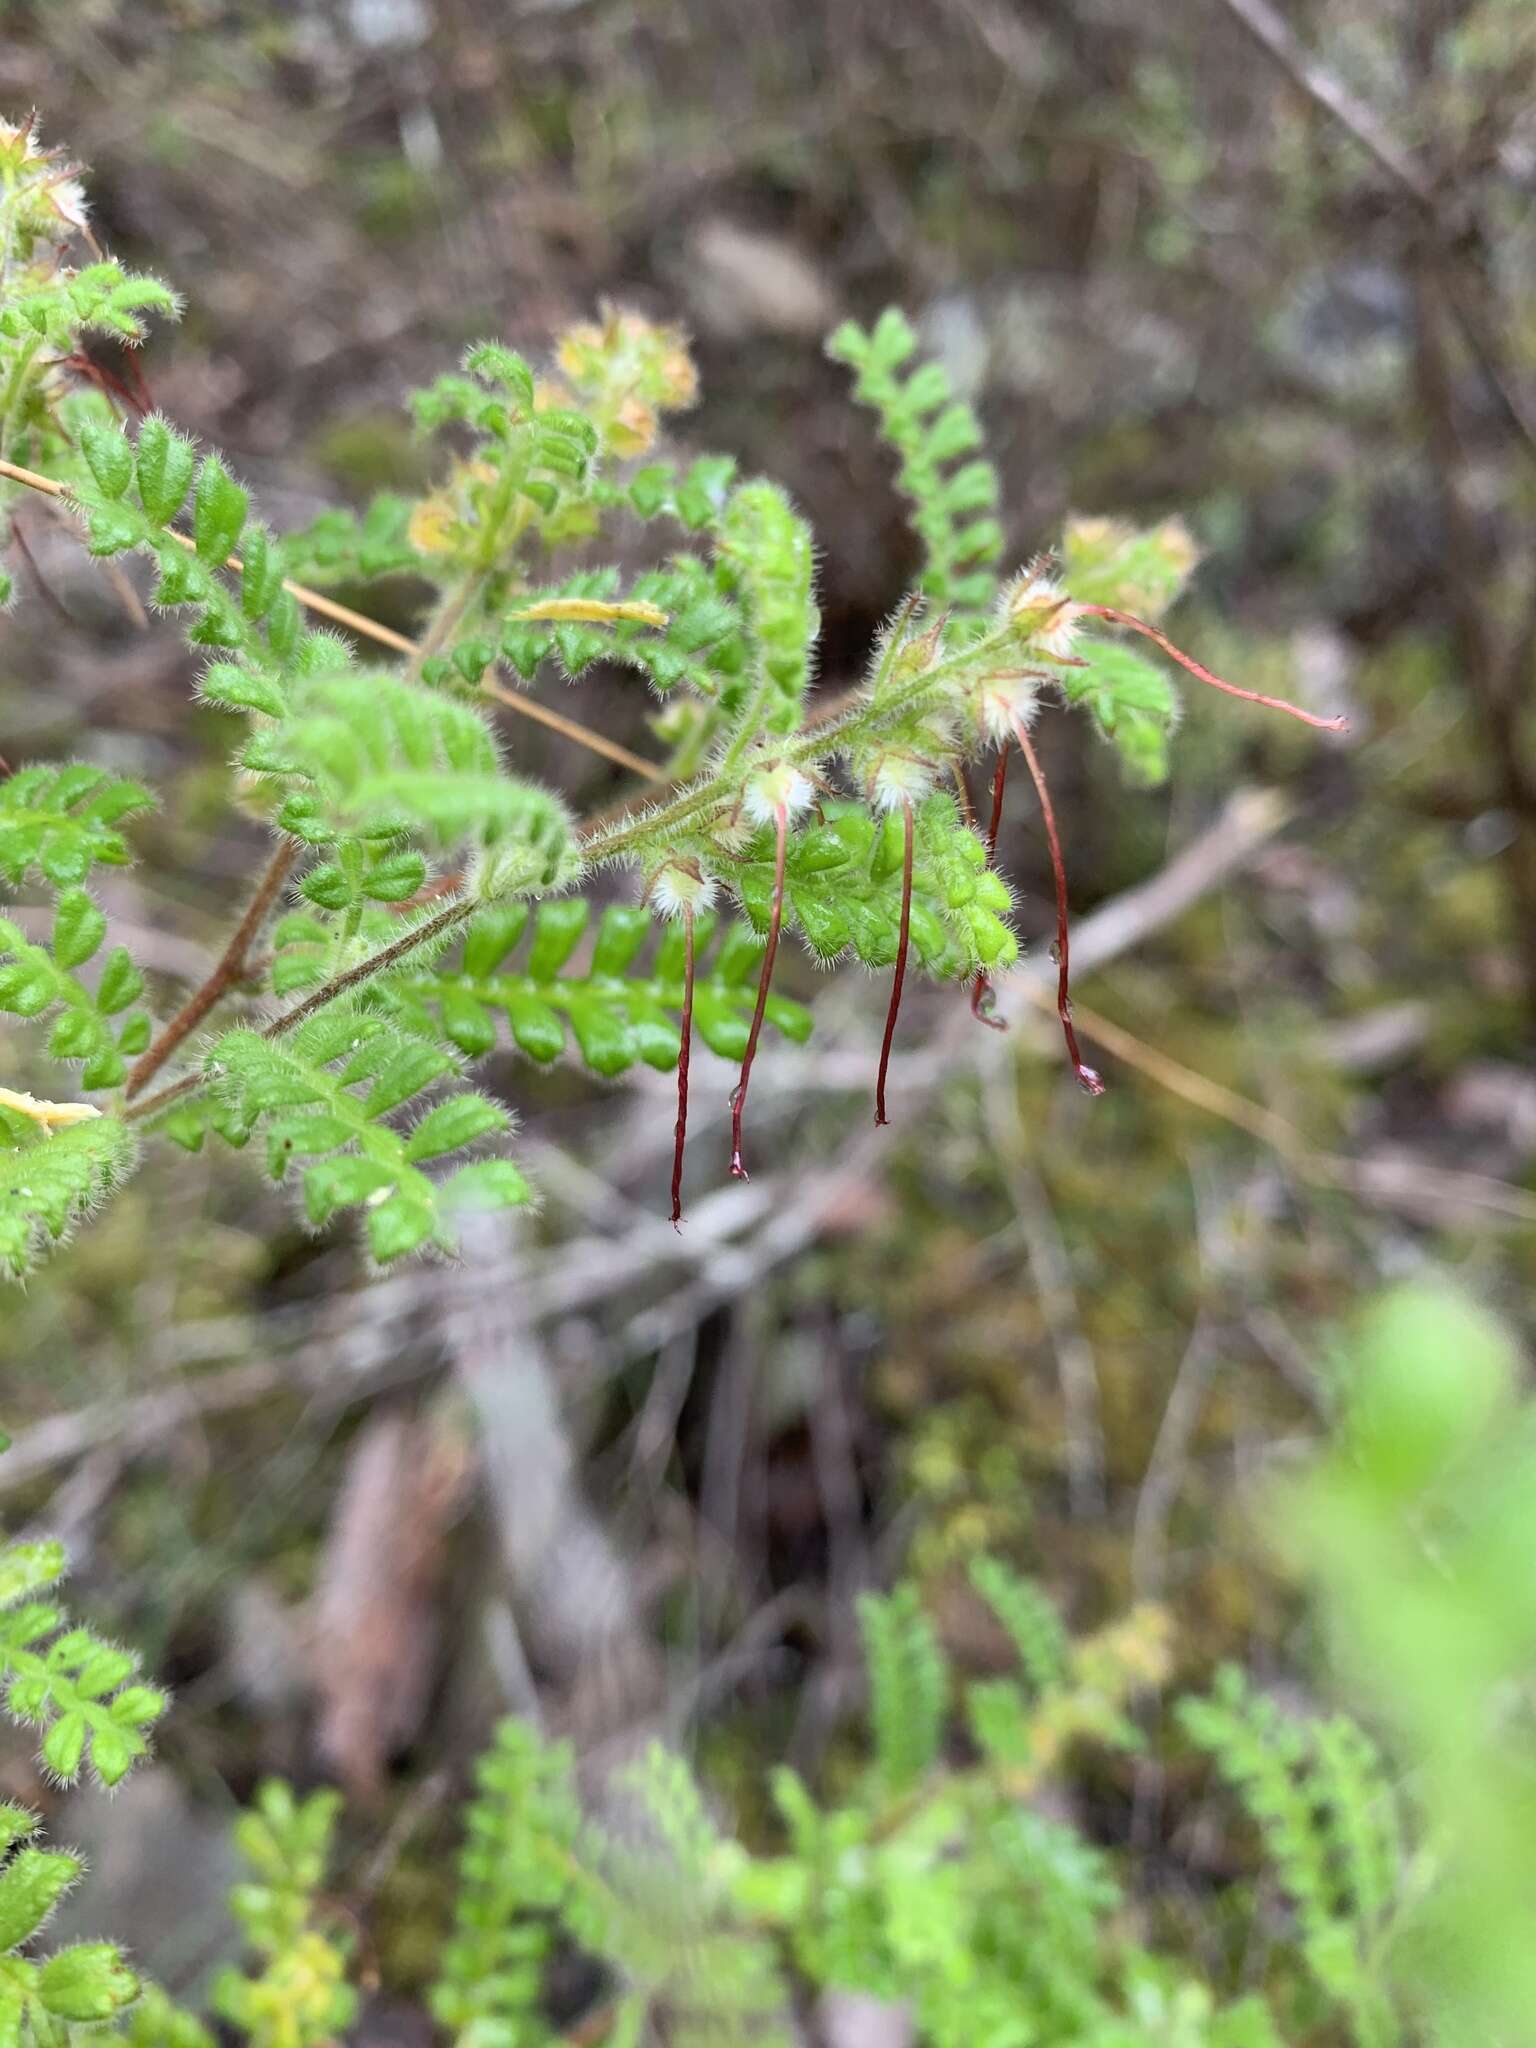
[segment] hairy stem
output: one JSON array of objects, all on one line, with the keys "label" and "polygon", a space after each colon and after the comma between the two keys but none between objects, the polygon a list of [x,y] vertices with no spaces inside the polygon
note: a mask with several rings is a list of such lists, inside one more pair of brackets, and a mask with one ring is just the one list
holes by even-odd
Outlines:
[{"label": "hairy stem", "polygon": [[886,1109],[886,1087],[890,1057],[903,989],[909,948],[914,846],[914,820],[912,804],[908,797],[903,804],[904,826],[901,910],[898,941],[889,1006],[885,1026],[877,1078],[875,1122],[878,1127],[889,1122]]},{"label": "hairy stem", "polygon": [[245,977],[251,949],[300,851],[297,841],[284,840],[276,847],[247,908],[213,971],[162,1029],[128,1075],[124,1099],[132,1101],[229,990]]},{"label": "hairy stem", "polygon": [[1158,629],[1134,615],[1111,606],[1096,604],[1082,604],[1071,607],[1076,614],[1095,616],[1125,626],[1147,638],[1197,679],[1228,695],[1278,711],[1318,730],[1340,732],[1347,729],[1347,720],[1341,716],[1326,718],[1309,712],[1283,699],[1248,690],[1227,682],[1181,650]]},{"label": "hairy stem", "polygon": [[681,1039],[677,1075],[677,1111],[671,1191],[671,1218],[674,1228],[680,1228],[682,1217],[682,1185],[687,1126],[689,1071],[695,979],[695,932],[693,906],[687,903],[683,910],[685,958],[684,965],[684,993],[681,1017]]},{"label": "hairy stem", "polygon": [[737,1085],[731,1096],[732,1122],[731,1172],[734,1177],[748,1179],[741,1152],[743,1115],[751,1073],[761,1032],[781,928],[787,849],[788,816],[787,806],[781,803],[776,809],[775,820],[776,834],[774,884],[768,936],[761,966],[756,1002]]},{"label": "hairy stem", "polygon": [[[447,933],[471,916],[478,905],[470,899],[460,899],[384,948],[322,985],[302,1002],[270,1023],[259,1035],[270,1042],[286,1035],[352,988],[383,973],[419,947]],[[130,1123],[155,1114],[172,1103],[208,1085],[209,1077],[200,1072],[187,1075],[124,1111],[123,1121]]]},{"label": "hairy stem", "polygon": [[1040,763],[1022,720],[1015,721],[1015,734],[1039,798],[1048,841],[1055,887],[1057,918],[1057,1011],[1075,1076],[1085,1092],[1096,1097],[1104,1092],[1103,1077],[1083,1060],[1073,1024],[1070,995],[1068,893],[1063,855],[1050,793]]}]

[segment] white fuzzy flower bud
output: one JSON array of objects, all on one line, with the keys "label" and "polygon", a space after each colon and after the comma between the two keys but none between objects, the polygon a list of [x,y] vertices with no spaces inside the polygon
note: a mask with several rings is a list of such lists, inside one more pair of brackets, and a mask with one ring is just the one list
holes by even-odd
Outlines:
[{"label": "white fuzzy flower bud", "polygon": [[1037,566],[1026,569],[1004,593],[1002,604],[1003,618],[1045,657],[1059,659],[1069,656],[1077,625],[1077,608],[1061,585]]},{"label": "white fuzzy flower bud", "polygon": [[1012,738],[1019,724],[1028,727],[1033,720],[1038,704],[1039,677],[1018,673],[1001,673],[985,676],[976,688],[973,704],[977,725],[985,736],[994,743],[1003,744]]},{"label": "white fuzzy flower bud", "polygon": [[649,900],[659,915],[668,920],[679,920],[688,910],[697,913],[709,907],[717,893],[717,884],[712,878],[704,876],[695,861],[678,859],[666,862],[652,878],[647,891]]},{"label": "white fuzzy flower bud", "polygon": [[936,775],[931,765],[915,755],[888,751],[878,758],[867,778],[868,797],[872,807],[880,813],[899,811],[909,803],[916,804],[932,792]]},{"label": "white fuzzy flower bud", "polygon": [[778,764],[758,771],[749,778],[743,791],[742,806],[745,816],[756,826],[775,824],[781,810],[791,822],[811,807],[814,797],[814,786],[799,770],[787,764]]}]

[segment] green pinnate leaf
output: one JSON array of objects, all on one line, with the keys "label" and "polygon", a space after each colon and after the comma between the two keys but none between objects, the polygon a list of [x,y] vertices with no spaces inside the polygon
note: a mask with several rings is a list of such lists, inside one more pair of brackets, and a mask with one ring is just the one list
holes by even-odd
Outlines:
[{"label": "green pinnate leaf", "polygon": [[64,891],[57,901],[52,936],[52,949],[55,960],[62,968],[79,966],[94,955],[106,933],[106,917],[84,890],[76,888]]},{"label": "green pinnate leaf", "polygon": [[459,1169],[444,1185],[442,1197],[445,1207],[454,1212],[473,1212],[525,1205],[532,1200],[532,1189],[520,1170],[509,1160],[494,1159],[478,1161]]},{"label": "green pinnate leaf", "polygon": [[[143,978],[125,947],[117,946],[108,954],[98,982],[96,994],[96,1007],[102,1015],[116,1015],[136,1000],[143,990]],[[120,1050],[133,1050],[120,1038]]]},{"label": "green pinnate leaf", "polygon": [[245,522],[248,504],[247,494],[231,477],[221,459],[210,454],[199,467],[194,495],[193,528],[197,554],[204,563],[213,567],[221,566],[236,551]]},{"label": "green pinnate leaf", "polygon": [[44,1136],[38,1131],[19,1144],[0,1143],[0,1276],[19,1279],[43,1253],[115,1191],[133,1167],[138,1153],[132,1133],[114,1117],[95,1117]]},{"label": "green pinnate leaf", "polygon": [[121,499],[132,481],[134,470],[132,450],[120,430],[96,421],[88,421],[81,428],[79,438],[81,451],[100,491],[109,499]]},{"label": "green pinnate leaf", "polygon": [[140,1981],[115,1945],[101,1942],[72,1945],[49,1958],[40,1968],[36,1986],[39,2002],[55,2019],[89,2025],[107,2022],[134,2003],[140,1993]]},{"label": "green pinnate leaf", "polygon": [[196,452],[190,442],[174,430],[159,415],[151,415],[139,428],[135,463],[140,500],[149,516],[160,525],[169,525],[179,511],[192,478]]},{"label": "green pinnate leaf", "polygon": [[287,708],[287,696],[277,680],[238,663],[220,662],[212,665],[205,673],[199,685],[199,694],[203,701],[218,708],[257,713],[274,718],[282,718]]},{"label": "green pinnate leaf", "polygon": [[0,1611],[11,1608],[32,1594],[56,1582],[63,1575],[66,1561],[63,1546],[55,1541],[11,1542],[0,1549]]},{"label": "green pinnate leaf", "polygon": [[60,1717],[46,1733],[41,1746],[41,1755],[46,1768],[63,1781],[70,1782],[78,1775],[84,1758],[88,1730],[84,1712],[69,1712]]},{"label": "green pinnate leaf", "polygon": [[479,1094],[459,1093],[436,1105],[412,1131],[406,1147],[406,1157],[414,1163],[421,1163],[467,1147],[486,1137],[506,1131],[510,1121],[504,1109]]},{"label": "green pinnate leaf", "polygon": [[79,1876],[81,1867],[78,1860],[64,1853],[28,1847],[20,1850],[0,1872],[0,1956],[18,1947],[40,1929],[63,1895]]}]

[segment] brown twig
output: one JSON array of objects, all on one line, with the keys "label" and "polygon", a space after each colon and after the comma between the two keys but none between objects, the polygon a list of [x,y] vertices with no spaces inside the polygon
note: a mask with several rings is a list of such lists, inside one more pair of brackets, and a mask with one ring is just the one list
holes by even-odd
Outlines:
[{"label": "brown twig", "polygon": [[215,967],[155,1038],[128,1075],[124,1097],[131,1102],[229,990],[247,976],[250,950],[299,854],[298,841],[284,840],[276,847],[245,912]]},{"label": "brown twig", "polygon": [[[594,731],[533,700],[509,691],[488,678],[482,681],[482,692],[533,722],[537,722],[590,751],[651,781],[666,781],[665,770]],[[306,609],[413,660],[420,659],[423,651],[417,641],[304,585],[285,578],[282,588]],[[69,496],[66,487],[54,479],[0,458],[0,475],[48,496],[62,500]],[[192,553],[196,543],[188,536],[168,527],[169,537]],[[236,573],[244,573],[240,558],[232,555],[224,565]]]}]

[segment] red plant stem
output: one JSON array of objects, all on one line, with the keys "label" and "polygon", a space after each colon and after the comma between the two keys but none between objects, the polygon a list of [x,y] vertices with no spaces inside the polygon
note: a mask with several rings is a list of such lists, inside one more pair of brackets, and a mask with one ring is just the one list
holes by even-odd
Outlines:
[{"label": "red plant stem", "polygon": [[1008,761],[1007,744],[1005,740],[999,750],[993,785],[991,814],[986,841],[987,858],[990,865],[994,857],[1000,829],[1006,784]]},{"label": "red plant stem", "polygon": [[126,1077],[125,1099],[131,1102],[223,997],[245,977],[253,945],[277,899],[301,850],[298,842],[285,839],[278,843],[242,918],[214,969],[159,1033]]},{"label": "red plant stem", "polygon": [[909,947],[914,848],[914,818],[911,802],[908,798],[904,803],[904,825],[901,909],[898,942],[890,1000],[885,1027],[877,1078],[875,1121],[877,1127],[886,1125],[889,1121],[886,1110],[886,1088],[889,1063],[904,983]]},{"label": "red plant stem", "polygon": [[1015,722],[1015,734],[1040,800],[1054,875],[1057,915],[1058,1014],[1077,1083],[1090,1095],[1102,1095],[1105,1085],[1101,1076],[1082,1059],[1072,1019],[1069,972],[1069,911],[1065,866],[1052,802],[1042,768],[1022,721]]},{"label": "red plant stem", "polygon": [[737,1084],[731,1095],[732,1123],[731,1175],[738,1178],[749,1178],[742,1160],[741,1145],[743,1115],[752,1068],[758,1046],[781,929],[787,847],[788,814],[786,805],[781,803],[776,810],[775,874],[769,930],[761,968],[756,1003]]},{"label": "red plant stem", "polygon": [[1132,614],[1111,606],[1096,604],[1082,604],[1071,607],[1076,614],[1096,616],[1127,627],[1151,640],[1197,679],[1226,694],[1286,714],[1315,729],[1334,732],[1346,731],[1348,722],[1343,716],[1325,718],[1309,712],[1285,700],[1238,687],[1222,679],[1177,647],[1160,630]]},{"label": "red plant stem", "polygon": [[[986,842],[987,859],[989,864],[993,861],[1000,829],[1007,778],[1008,751],[1006,740],[1000,747],[994,776],[991,813]],[[992,1014],[995,996],[990,978],[984,969],[978,969],[971,990],[971,1011],[976,1020],[995,1030],[1007,1030],[1007,1021]]]},{"label": "red plant stem", "polygon": [[675,1143],[671,1190],[671,1218],[674,1228],[680,1228],[682,1217],[682,1184],[686,1138],[690,1057],[695,977],[695,936],[693,907],[689,903],[683,910],[685,948],[684,993],[681,1021],[681,1041],[678,1068],[678,1108],[675,1129]]}]

